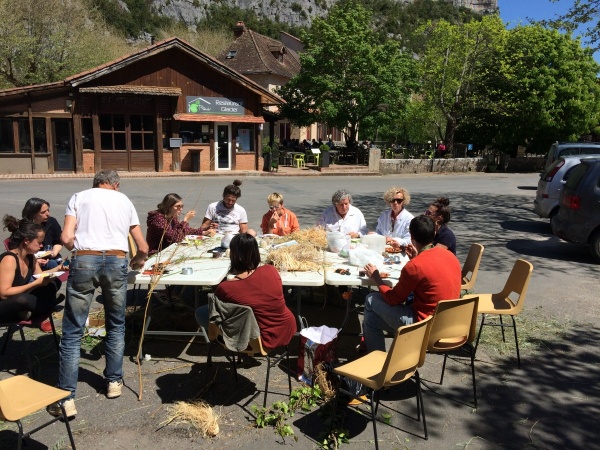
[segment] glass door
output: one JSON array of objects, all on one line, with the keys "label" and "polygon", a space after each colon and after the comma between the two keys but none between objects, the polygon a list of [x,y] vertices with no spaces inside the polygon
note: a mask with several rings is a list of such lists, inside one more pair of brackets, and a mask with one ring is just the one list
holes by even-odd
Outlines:
[{"label": "glass door", "polygon": [[55,171],[74,171],[74,159],[73,144],[72,119],[51,119],[52,131],[53,149],[55,161]]},{"label": "glass door", "polygon": [[215,154],[216,158],[216,170],[226,170],[231,169],[231,148],[230,141],[231,129],[230,124],[216,124],[215,131],[215,136],[216,150]]}]

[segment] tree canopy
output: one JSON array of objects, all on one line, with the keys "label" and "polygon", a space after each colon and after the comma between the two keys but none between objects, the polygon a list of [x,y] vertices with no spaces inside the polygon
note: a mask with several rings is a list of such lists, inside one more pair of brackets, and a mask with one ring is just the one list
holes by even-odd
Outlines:
[{"label": "tree canopy", "polygon": [[398,112],[405,108],[411,92],[417,84],[413,58],[401,52],[399,44],[391,39],[381,42],[372,26],[371,13],[355,1],[350,1],[334,6],[326,19],[315,19],[309,32],[302,36],[306,51],[301,54],[301,72],[278,91],[286,102],[282,108],[282,114],[297,125],[308,125],[315,122],[321,122],[345,131],[350,146],[356,141],[358,128],[364,121],[375,121],[380,116]]}]

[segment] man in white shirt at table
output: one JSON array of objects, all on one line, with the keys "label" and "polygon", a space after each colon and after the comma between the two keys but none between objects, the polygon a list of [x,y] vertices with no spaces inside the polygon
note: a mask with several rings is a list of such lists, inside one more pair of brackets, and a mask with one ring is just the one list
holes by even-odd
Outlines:
[{"label": "man in white shirt at table", "polygon": [[357,238],[368,233],[366,222],[361,211],[352,205],[352,197],[350,193],[345,190],[337,190],[332,197],[332,206],[328,207],[322,214],[320,219],[318,225],[324,227],[326,231],[337,231],[352,238]]}]

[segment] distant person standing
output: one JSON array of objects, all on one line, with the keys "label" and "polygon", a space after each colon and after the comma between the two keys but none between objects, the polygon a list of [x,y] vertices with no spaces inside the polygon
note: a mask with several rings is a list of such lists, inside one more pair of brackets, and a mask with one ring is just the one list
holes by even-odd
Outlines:
[{"label": "distant person standing", "polygon": [[[115,398],[121,395],[125,339],[125,312],[127,288],[127,272],[128,234],[131,233],[137,247],[136,256],[128,263],[132,269],[140,269],[147,258],[148,247],[141,230],[137,213],[133,204],[125,195],[119,192],[120,178],[115,170],[106,170],[96,173],[93,182],[93,188],[74,194],[68,202],[63,230],[61,237],[64,246],[73,253],[67,287],[67,296],[62,328],[63,335],[60,346],[59,387],[71,391],[71,396],[63,402],[67,416],[71,417],[77,414],[74,401],[78,377],[81,341],[86,321],[96,288],[101,288],[106,319],[106,337],[105,342],[106,364],[104,375],[107,386],[106,398]],[[58,416],[61,411],[57,403],[47,407],[50,414]]]}]

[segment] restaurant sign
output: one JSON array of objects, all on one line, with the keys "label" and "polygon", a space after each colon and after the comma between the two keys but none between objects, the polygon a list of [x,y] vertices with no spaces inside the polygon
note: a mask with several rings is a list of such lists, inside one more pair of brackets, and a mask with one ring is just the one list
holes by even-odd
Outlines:
[{"label": "restaurant sign", "polygon": [[208,114],[231,115],[244,115],[243,99],[230,99],[222,97],[204,97],[186,96],[187,111],[188,113],[197,114]]}]

